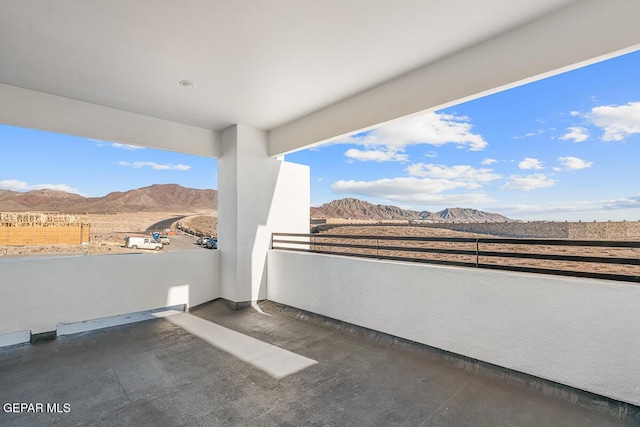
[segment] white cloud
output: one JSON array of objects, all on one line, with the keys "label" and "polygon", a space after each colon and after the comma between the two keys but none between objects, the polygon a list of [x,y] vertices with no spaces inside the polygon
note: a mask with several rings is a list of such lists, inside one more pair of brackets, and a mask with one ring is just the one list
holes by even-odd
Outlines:
[{"label": "white cloud", "polygon": [[483,165],[490,165],[498,162],[496,161],[498,160],[490,158],[486,158],[480,163]]},{"label": "white cloud", "polygon": [[626,209],[631,208],[640,208],[640,196],[636,196],[628,198],[602,202],[602,208],[606,210]]},{"label": "white cloud", "polygon": [[439,194],[445,191],[465,187],[466,183],[449,180],[411,177],[400,177],[396,178],[389,178],[371,181],[340,180],[330,186],[333,191],[355,195],[381,198],[402,203],[435,204],[464,204],[483,203],[493,201],[487,195],[479,193],[467,194]]},{"label": "white cloud", "polygon": [[361,150],[352,148],[345,152],[345,156],[359,161],[373,161],[377,162],[396,161],[407,161],[409,157],[405,154],[400,154],[396,152],[389,150],[386,151],[382,150]]},{"label": "white cloud", "polygon": [[134,150],[138,150],[146,148],[144,147],[138,146],[125,144],[117,143],[111,143],[112,146],[119,149],[129,150],[133,151]]},{"label": "white cloud", "polygon": [[522,176],[513,175],[509,177],[509,181],[501,187],[501,189],[516,190],[521,190],[528,191],[534,189],[554,186],[556,181],[547,177],[546,175],[542,174],[532,174],[534,175]]},{"label": "white cloud", "polygon": [[558,160],[566,169],[575,170],[584,169],[589,167],[593,165],[593,162],[589,162],[579,158],[575,157],[559,157]]},{"label": "white cloud", "polygon": [[569,114],[570,116],[575,117],[580,116],[581,113],[578,111],[571,111]]},{"label": "white cloud", "polygon": [[480,134],[473,133],[468,117],[458,116],[451,114],[441,114],[433,112],[393,122],[379,128],[343,139],[334,141],[334,143],[347,143],[365,146],[366,148],[385,147],[387,151],[396,152],[402,152],[407,145],[426,144],[439,146],[451,143],[467,147],[474,152],[484,149],[488,144]]},{"label": "white cloud", "polygon": [[547,131],[544,129],[538,129],[538,130],[534,132],[530,132],[522,136],[516,136],[512,138],[514,139],[518,139],[516,140],[528,138],[541,135],[545,133]]},{"label": "white cloud", "polygon": [[94,142],[97,147],[102,147],[106,145],[107,144],[105,141],[96,139],[88,138],[87,138],[89,141]]},{"label": "white cloud", "polygon": [[583,142],[588,139],[589,135],[588,130],[582,127],[569,127],[566,134],[560,137],[560,139],[565,140],[573,140],[574,143],[578,143]]},{"label": "white cloud", "polygon": [[39,184],[31,186],[31,190],[35,190],[46,189],[60,191],[71,193],[79,194],[85,196],[82,192],[76,188],[65,184]]},{"label": "white cloud", "polygon": [[492,169],[484,168],[477,168],[467,165],[458,165],[450,166],[419,163],[408,166],[407,171],[411,176],[428,178],[438,180],[450,180],[462,184],[467,188],[479,188],[481,185],[501,178],[500,175],[493,173]]},{"label": "white cloud", "polygon": [[605,219],[611,219],[616,216],[616,212],[627,211],[631,216],[634,209],[640,209],[640,196],[635,196],[621,199],[598,201],[582,201],[551,203],[543,205],[519,205],[500,208],[500,212],[504,214],[519,215],[527,215],[541,217],[550,217],[554,214],[562,214],[557,217],[567,220],[567,214],[578,218]]},{"label": "white cloud", "polygon": [[376,195],[380,197],[388,197],[402,194],[425,193],[432,194],[467,186],[462,182],[456,182],[451,180],[410,177],[397,177],[395,178],[387,178],[371,181],[340,180],[331,185],[331,189],[335,191],[344,192],[348,192],[371,195]]},{"label": "white cloud", "polygon": [[26,182],[12,179],[8,180],[0,180],[0,189],[14,191],[20,191],[27,190],[29,186]]},{"label": "white cloud", "polygon": [[612,105],[595,107],[585,116],[591,123],[603,129],[604,133],[601,139],[604,141],[621,141],[633,134],[640,133],[640,102],[631,102],[625,105],[619,106]]},{"label": "white cloud", "polygon": [[336,192],[350,194],[356,196],[374,197],[400,203],[427,204],[473,204],[494,201],[484,193],[455,194],[441,194],[452,190],[469,189],[479,189],[484,184],[502,178],[490,169],[480,169],[465,165],[446,166],[442,165],[418,163],[408,166],[406,170],[412,176],[406,177],[387,178],[371,181],[341,180],[332,184],[331,189]]},{"label": "white cloud", "polygon": [[544,169],[544,167],[541,161],[537,159],[533,158],[525,158],[525,159],[521,161],[518,165],[520,169],[530,170],[533,169],[537,170]]},{"label": "white cloud", "polygon": [[78,190],[78,189],[65,184],[42,184],[30,185],[26,182],[13,179],[7,180],[0,180],[0,189],[20,192],[25,191],[39,190],[46,189],[71,193],[82,195],[84,196],[84,194]]},{"label": "white cloud", "polygon": [[437,157],[437,153],[434,151],[430,151],[424,154],[424,156],[428,158],[435,158]]},{"label": "white cloud", "polygon": [[179,164],[175,165],[169,164],[160,164],[153,162],[133,162],[133,163],[125,161],[120,161],[118,164],[122,166],[127,166],[135,168],[149,167],[155,170],[174,170],[185,171],[191,169],[191,166]]}]

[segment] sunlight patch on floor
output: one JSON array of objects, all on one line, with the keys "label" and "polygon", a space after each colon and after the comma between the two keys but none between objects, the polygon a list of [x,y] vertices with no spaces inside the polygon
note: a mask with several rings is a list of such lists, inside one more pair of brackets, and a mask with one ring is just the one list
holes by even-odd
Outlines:
[{"label": "sunlight patch on floor", "polygon": [[275,378],[280,379],[309,367],[317,363],[316,361],[224,327],[193,315],[186,313],[167,317],[166,319],[190,333],[202,339],[212,345],[250,364]]}]

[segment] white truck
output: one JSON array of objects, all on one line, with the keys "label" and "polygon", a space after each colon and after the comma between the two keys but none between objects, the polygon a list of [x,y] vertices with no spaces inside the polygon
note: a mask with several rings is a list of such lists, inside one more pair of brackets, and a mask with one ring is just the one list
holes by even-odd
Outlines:
[{"label": "white truck", "polygon": [[132,236],[126,238],[125,242],[125,246],[129,248],[136,249],[150,249],[158,251],[162,249],[163,244],[151,238],[145,237],[138,237]]}]

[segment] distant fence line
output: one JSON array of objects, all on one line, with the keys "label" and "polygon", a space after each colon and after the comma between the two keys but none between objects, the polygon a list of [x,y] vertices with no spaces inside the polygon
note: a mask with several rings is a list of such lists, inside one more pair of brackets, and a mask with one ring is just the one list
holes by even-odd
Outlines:
[{"label": "distant fence line", "polygon": [[595,239],[611,240],[615,239],[632,240],[640,240],[640,222],[622,221],[620,222],[528,222],[462,223],[453,222],[439,223],[408,223],[399,225],[384,223],[371,224],[359,223],[324,224],[313,227],[313,232],[320,232],[344,226],[413,226],[444,229],[470,233],[485,234],[504,237],[525,238],[574,239],[574,240]]},{"label": "distant fence line", "polygon": [[580,240],[585,239],[640,239],[640,222],[538,222],[518,223],[514,222],[496,223],[441,223],[423,224],[427,227],[448,229],[458,231],[509,237],[551,238]]}]

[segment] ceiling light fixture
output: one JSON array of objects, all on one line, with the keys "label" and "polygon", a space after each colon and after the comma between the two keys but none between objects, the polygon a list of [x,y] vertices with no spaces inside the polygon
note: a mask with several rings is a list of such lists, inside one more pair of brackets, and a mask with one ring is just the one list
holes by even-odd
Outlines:
[{"label": "ceiling light fixture", "polygon": [[196,85],[193,81],[187,80],[182,80],[178,83],[181,87],[190,88],[195,88],[196,86]]}]

